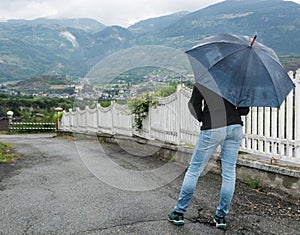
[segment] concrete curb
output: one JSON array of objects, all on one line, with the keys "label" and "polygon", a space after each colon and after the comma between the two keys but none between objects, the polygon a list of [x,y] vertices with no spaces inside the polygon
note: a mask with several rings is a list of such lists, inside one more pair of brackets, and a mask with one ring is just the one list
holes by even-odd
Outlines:
[{"label": "concrete curb", "polygon": [[[294,197],[300,197],[300,165],[296,165],[278,160],[272,161],[268,158],[257,155],[249,154],[241,152],[237,162],[237,179],[247,183],[249,180],[256,181],[258,186],[266,187],[270,187],[281,190]],[[188,167],[193,151],[193,146],[181,146],[164,143],[154,140],[150,140],[135,136],[131,137],[129,136],[115,135],[103,133],[92,134],[90,133],[75,133],[59,131],[59,133],[74,134],[81,134],[86,136],[97,137],[99,140],[112,143],[117,144],[141,151],[145,153],[154,154],[152,153],[158,154],[163,159],[169,160],[171,159],[178,163],[182,164],[187,167]],[[209,171],[219,174],[221,173],[221,163],[218,157],[218,152],[212,158],[205,170],[203,174]]]}]

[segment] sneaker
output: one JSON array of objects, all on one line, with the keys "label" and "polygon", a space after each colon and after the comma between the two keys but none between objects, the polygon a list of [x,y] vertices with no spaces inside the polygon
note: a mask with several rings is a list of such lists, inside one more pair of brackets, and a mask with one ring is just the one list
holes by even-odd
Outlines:
[{"label": "sneaker", "polygon": [[175,225],[179,226],[184,225],[184,217],[183,213],[176,212],[174,209],[169,215],[168,213],[168,220],[174,224]]},{"label": "sneaker", "polygon": [[213,217],[213,220],[216,225],[217,228],[220,229],[226,230],[227,228],[225,217],[220,217],[215,214]]}]

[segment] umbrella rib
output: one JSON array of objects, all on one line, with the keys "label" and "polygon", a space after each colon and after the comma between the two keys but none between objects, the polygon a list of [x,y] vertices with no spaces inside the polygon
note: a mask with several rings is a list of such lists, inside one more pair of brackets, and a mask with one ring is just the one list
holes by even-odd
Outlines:
[{"label": "umbrella rib", "polygon": [[208,68],[207,71],[208,71],[221,62],[228,57],[233,55],[234,54],[246,49],[247,49],[248,45],[247,47],[239,49],[235,51],[233,51],[233,52],[228,54],[224,56],[219,60]]},{"label": "umbrella rib", "polygon": [[[243,81],[242,84],[241,88],[242,87],[244,87],[245,79],[247,72],[249,68],[249,65],[250,57],[248,57],[247,68],[245,73],[244,73],[242,81]],[[242,91],[243,93],[242,88],[240,92],[239,99],[237,100],[240,100],[241,95],[242,97]],[[238,104],[237,105],[238,107]]]},{"label": "umbrella rib", "polygon": [[[265,65],[265,64],[262,60],[258,54],[255,54],[262,63],[264,67],[268,73],[269,74],[270,74],[268,69]],[[279,98],[277,90],[273,82],[272,83],[273,88],[274,86],[274,90],[276,93],[276,97],[278,104],[279,104],[278,96]],[[278,64],[276,60],[275,62],[281,67],[282,67],[279,63]],[[269,76],[269,78],[271,78],[270,75]]]},{"label": "umbrella rib", "polygon": [[[207,70],[208,71],[221,62],[228,57],[233,55],[237,53],[239,53],[244,50],[249,49],[249,45],[245,45],[245,47],[239,49],[234,51],[233,52],[228,54],[221,59],[216,63],[209,67]],[[242,89],[239,96],[240,97],[242,93]],[[249,64],[249,60],[248,58],[248,62]],[[244,76],[245,78],[245,74],[244,72]],[[244,80],[243,78],[243,82],[244,84]],[[248,65],[247,68],[248,70]],[[239,100],[238,98],[237,100]],[[236,105],[237,107],[237,104]]]},{"label": "umbrella rib", "polygon": [[[273,59],[273,61],[277,64],[279,65],[277,66],[279,66],[284,70],[285,70],[281,63],[277,60],[274,59],[275,58],[268,54],[265,54],[267,57]],[[263,62],[259,56],[257,55],[259,57],[260,61],[262,61]]]}]

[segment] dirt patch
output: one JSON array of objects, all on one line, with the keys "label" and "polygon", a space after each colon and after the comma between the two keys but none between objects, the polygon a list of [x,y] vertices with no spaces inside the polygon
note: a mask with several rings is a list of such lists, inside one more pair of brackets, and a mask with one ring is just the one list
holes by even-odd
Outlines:
[{"label": "dirt patch", "polygon": [[0,190],[4,190],[5,188],[4,184],[1,182],[3,181],[5,177],[9,177],[14,173],[15,173],[16,168],[16,164],[13,162],[11,163],[0,163]]},{"label": "dirt patch", "polygon": [[[12,152],[17,154],[18,156],[17,158],[13,158],[11,162],[4,163],[0,163],[0,190],[4,190],[6,188],[5,181],[6,179],[15,175],[18,174],[19,170],[26,167],[30,167],[36,164],[37,164],[48,161],[50,160],[48,159],[36,149],[32,148],[33,147],[25,144],[18,144],[14,150]],[[22,154],[26,152],[28,154]]]},{"label": "dirt patch", "polygon": [[[243,182],[237,181],[235,194],[231,206],[229,215],[227,220],[230,233],[229,234],[300,234],[300,198],[295,198],[279,190],[272,188],[263,187],[256,189],[252,189]],[[194,222],[198,222],[214,226],[211,217],[213,211],[205,206],[198,209],[198,216],[194,218]],[[220,181],[220,176],[209,173],[207,176],[211,181]],[[278,231],[274,233],[274,227],[276,227]],[[201,204],[201,202],[196,204]]]}]

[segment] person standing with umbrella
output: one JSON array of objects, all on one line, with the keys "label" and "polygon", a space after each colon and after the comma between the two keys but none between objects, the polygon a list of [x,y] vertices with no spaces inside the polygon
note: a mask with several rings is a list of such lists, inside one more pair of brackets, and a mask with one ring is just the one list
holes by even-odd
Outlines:
[{"label": "person standing with umbrella", "polygon": [[175,225],[184,225],[184,215],[191,201],[198,179],[217,147],[221,146],[220,156],[222,165],[222,181],[219,204],[213,217],[216,227],[220,229],[228,229],[225,218],[229,211],[230,204],[234,194],[236,178],[236,164],[239,150],[242,139],[242,121],[241,116],[249,114],[249,106],[279,107],[294,85],[282,67],[274,51],[259,43],[253,47],[256,36],[249,42],[249,37],[222,34],[208,37],[202,40],[200,44],[187,52],[194,72],[196,82],[193,88],[192,95],[188,105],[193,116],[202,124],[198,139],[187,171],[183,181],[178,201],[174,209],[168,215],[168,220]]},{"label": "person standing with umbrella", "polygon": [[219,205],[213,218],[217,228],[223,229],[227,228],[225,217],[228,212],[235,188],[235,175],[236,163],[239,149],[242,139],[242,124],[241,115],[247,115],[249,111],[249,107],[237,108],[226,100],[203,86],[195,84],[193,90],[191,98],[189,102],[189,108],[194,117],[200,122],[202,122],[201,130],[191,160],[189,167],[185,175],[178,201],[176,207],[168,216],[169,221],[176,225],[184,225],[184,215],[191,200],[200,175],[218,146],[221,146],[222,176],[222,182]]}]

